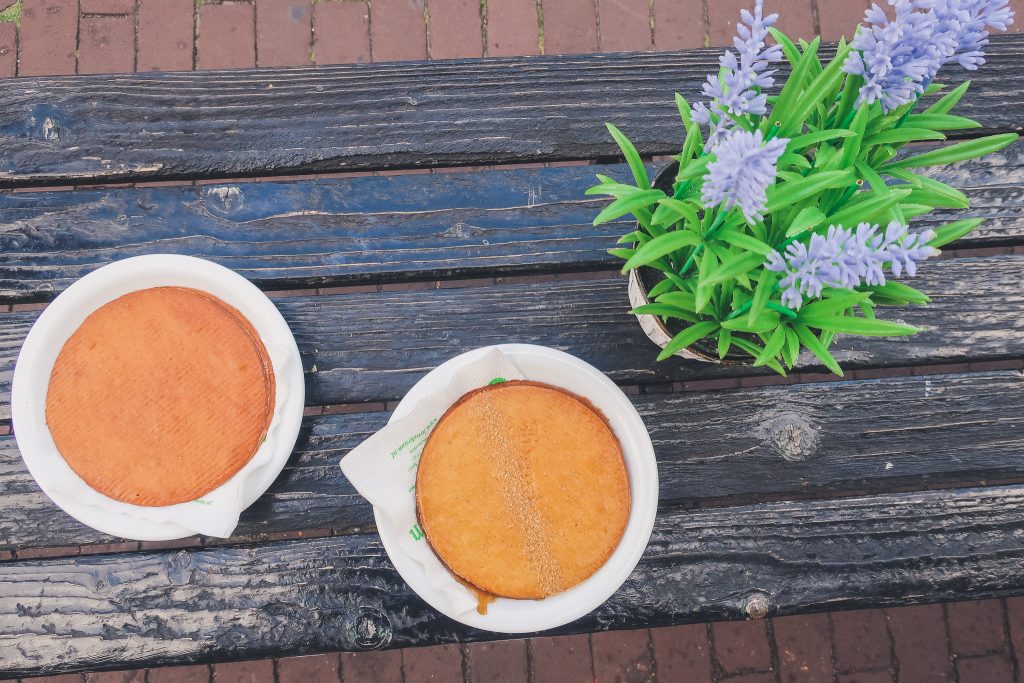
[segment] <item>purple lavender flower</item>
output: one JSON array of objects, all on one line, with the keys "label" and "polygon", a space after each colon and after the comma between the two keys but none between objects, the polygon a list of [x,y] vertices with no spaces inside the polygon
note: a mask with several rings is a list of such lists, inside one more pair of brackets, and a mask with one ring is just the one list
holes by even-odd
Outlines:
[{"label": "purple lavender flower", "polygon": [[709,163],[702,190],[702,200],[705,207],[721,206],[726,211],[737,205],[747,221],[753,223],[760,220],[767,201],[766,190],[776,177],[776,163],[787,147],[788,139],[776,138],[765,141],[760,131],[751,132],[741,129],[735,129],[727,133],[715,149],[716,159]]},{"label": "purple lavender flower", "polygon": [[988,43],[989,29],[1004,31],[1013,23],[1014,12],[1007,6],[1008,0],[934,0],[932,11],[937,21],[937,34],[942,45],[944,55],[943,64],[956,60],[964,69],[975,70],[985,62],[983,49]]},{"label": "purple lavender flower", "polygon": [[886,284],[884,266],[888,265],[894,276],[900,277],[904,271],[911,277],[916,274],[917,263],[939,252],[926,244],[935,236],[931,230],[912,234],[906,225],[892,220],[882,233],[878,225],[862,223],[852,230],[838,226],[831,226],[826,235],[814,234],[807,245],[797,241],[789,245],[784,256],[777,251],[770,252],[764,265],[768,270],[786,274],[779,282],[782,293],[782,304],[795,310],[802,306],[805,300],[819,298],[825,287],[852,289],[862,284],[871,286]]},{"label": "purple lavender flower", "polygon": [[768,29],[778,20],[778,13],[763,17],[763,0],[756,0],[753,14],[745,9],[741,11],[741,22],[737,24],[737,35],[733,41],[737,53],[727,50],[720,58],[721,74],[717,77],[709,74],[702,93],[710,100],[710,104],[698,103],[694,106],[694,120],[709,127],[709,135],[705,150],[710,151],[722,141],[735,122],[735,118],[749,114],[762,115],[767,112],[767,96],[761,91],[774,85],[773,70],[768,69],[769,64],[782,60],[782,51],[779,45],[766,46],[765,41],[768,35]]},{"label": "purple lavender flower", "polygon": [[881,101],[884,109],[888,111],[913,100],[922,93],[941,65],[948,47],[936,41],[938,18],[930,11],[933,0],[887,0],[895,9],[895,16],[891,21],[879,5],[873,4],[866,14],[866,26],[861,27],[852,43],[853,49],[842,69],[848,73],[864,76],[865,82],[860,91],[858,104]]}]

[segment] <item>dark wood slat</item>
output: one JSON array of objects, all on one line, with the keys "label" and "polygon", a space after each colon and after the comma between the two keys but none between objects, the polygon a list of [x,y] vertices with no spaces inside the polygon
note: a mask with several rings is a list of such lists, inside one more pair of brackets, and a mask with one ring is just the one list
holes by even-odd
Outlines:
[{"label": "dark wood slat", "polygon": [[[0,165],[0,184],[8,186],[211,177],[239,177],[393,167],[418,167],[596,158],[618,153],[603,124],[615,121],[647,155],[678,153],[681,131],[671,93],[677,89],[696,101],[707,73],[717,72],[718,49],[671,53],[604,54],[440,62],[281,68],[240,71],[33,78],[3,81],[0,90],[0,143],[6,151]],[[994,37],[985,68],[973,75],[975,85],[960,112],[984,122],[987,131],[1020,129],[1024,78],[1018,67],[1024,40],[1019,34]],[[949,68],[942,76],[951,83],[964,79],[966,72]]]},{"label": "dark wood slat", "polygon": [[[337,180],[7,194],[0,196],[0,301],[49,300],[76,279],[110,261],[147,253],[169,252],[209,258],[235,270],[265,288],[313,287],[355,283],[617,267],[621,263],[606,253],[618,237],[631,229],[627,220],[595,227],[591,221],[607,200],[584,196],[597,172],[627,179],[628,167],[618,165],[356,178]],[[1024,239],[1024,141],[986,158],[930,170],[930,175],[967,191],[974,206],[967,211],[944,211],[915,220],[915,229],[935,227],[964,216],[982,216],[989,220],[956,247],[1007,245]]]},{"label": "dark wood slat", "polygon": [[[307,404],[316,405],[399,399],[428,370],[463,351],[491,344],[518,342],[548,345],[578,355],[623,384],[680,381],[712,377],[766,374],[769,370],[745,367],[731,368],[673,359],[658,364],[655,350],[628,311],[625,277],[407,292],[359,293],[311,297],[281,298],[276,302],[296,337],[307,374]],[[880,311],[881,316],[925,328],[916,336],[896,338],[841,338],[835,348],[835,356],[848,368],[925,364],[1024,356],[1024,332],[1019,324],[1024,304],[1024,255],[936,260],[924,264],[914,284],[933,296],[930,306]],[[38,313],[25,312],[0,315],[0,417],[9,417],[9,393],[14,364],[23,339]],[[801,369],[818,368],[815,357],[805,354]]]},{"label": "dark wood slat", "polygon": [[[0,667],[7,676],[290,655],[337,649],[353,650],[493,639],[501,636],[465,628],[428,608],[396,575],[375,534],[369,534],[233,548],[105,555],[60,560],[8,563],[0,577]],[[1018,594],[1024,592],[1024,488],[1015,486],[750,506],[660,514],[644,558],[622,588],[598,610],[556,632],[581,632],[744,617],[750,599],[764,598],[772,615]]]},{"label": "dark wood slat", "polygon": [[[980,480],[1001,481],[1024,478],[1024,376],[1019,372],[1001,372],[853,381],[708,392],[633,396],[653,439],[659,463],[661,509],[743,503],[765,496],[777,498],[872,493],[910,487],[972,485]],[[389,412],[307,417],[290,464],[268,493],[242,515],[236,541],[266,533],[321,529],[352,533],[374,527],[371,509],[344,478],[337,463],[347,452],[385,424]],[[81,525],[57,509],[38,488],[22,463],[12,437],[0,438],[0,550],[74,546],[118,541]]]}]

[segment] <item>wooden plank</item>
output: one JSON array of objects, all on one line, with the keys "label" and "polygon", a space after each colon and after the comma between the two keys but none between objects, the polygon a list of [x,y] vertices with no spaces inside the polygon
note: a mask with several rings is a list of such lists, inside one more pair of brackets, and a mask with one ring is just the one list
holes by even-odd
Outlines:
[{"label": "wooden plank", "polygon": [[[644,395],[632,397],[653,439],[659,464],[661,509],[730,505],[768,498],[826,497],[932,486],[966,486],[981,480],[1005,482],[1024,478],[1024,377],[1019,370],[739,389],[726,391]],[[390,412],[307,417],[290,463],[266,495],[242,515],[234,542],[268,533],[329,529],[346,534],[374,528],[370,506],[356,493],[337,467],[341,457],[385,424]],[[81,525],[57,509],[39,489],[25,469],[11,436],[0,438],[0,550],[74,546],[118,541]]]},{"label": "wooden plank", "polygon": [[[361,650],[492,639],[503,636],[469,629],[437,613],[412,594],[387,559],[376,535],[367,534],[239,547],[91,556],[64,560],[9,562],[0,576],[0,670],[10,676],[252,658],[333,650]],[[582,632],[745,617],[750,602],[763,599],[770,615],[1021,594],[1024,590],[1024,487],[1015,486],[770,504],[660,514],[644,558],[620,590],[600,609],[555,632]]]},{"label": "wooden plank", "polygon": [[[468,165],[594,158],[618,154],[603,122],[616,122],[646,155],[678,153],[682,133],[671,94],[677,89],[696,101],[707,74],[717,72],[718,48],[677,53],[639,53],[267,69],[236,71],[6,79],[0,87],[0,141],[6,153],[0,163],[0,184],[6,186],[217,177],[246,177],[359,169]],[[1020,130],[1024,77],[1019,68],[1024,39],[1018,35],[994,36],[985,68],[974,74],[974,87],[959,112],[984,122],[986,131]],[[949,68],[942,76],[951,83],[960,82],[968,72]]]},{"label": "wooden plank", "polygon": [[[627,220],[595,227],[591,221],[607,200],[584,195],[597,173],[629,178],[626,165],[614,165],[355,178],[334,180],[0,194],[0,302],[49,300],[78,278],[111,261],[146,253],[178,253],[211,259],[237,271],[266,289],[313,287],[372,282],[506,275],[527,272],[616,268],[622,263],[606,253],[619,237],[631,229]],[[966,190],[974,205],[967,211],[942,211],[913,221],[916,229],[935,227],[966,216],[985,216],[987,223],[956,245],[960,248],[1020,243],[1024,237],[1024,145],[1023,141],[998,154],[929,171],[932,176]]]},{"label": "wooden plank", "polygon": [[[309,405],[398,400],[427,371],[461,352],[486,345],[517,342],[551,346],[580,356],[622,384],[660,383],[714,377],[770,374],[765,368],[733,367],[675,359],[657,363],[655,348],[629,313],[625,278],[614,276],[596,280],[569,280],[552,283],[517,283],[456,289],[359,293],[278,299],[276,303],[296,337],[306,372],[306,400]],[[1024,305],[1024,255],[937,260],[924,263],[914,284],[933,296],[930,306],[880,311],[882,317],[920,326],[925,330],[915,336],[895,338],[844,337],[837,342],[834,353],[847,369],[1024,357],[1024,332],[1019,323]],[[23,340],[38,312],[0,314],[0,418],[9,417],[9,394],[14,365]],[[819,368],[812,355],[804,354],[800,369]]]}]

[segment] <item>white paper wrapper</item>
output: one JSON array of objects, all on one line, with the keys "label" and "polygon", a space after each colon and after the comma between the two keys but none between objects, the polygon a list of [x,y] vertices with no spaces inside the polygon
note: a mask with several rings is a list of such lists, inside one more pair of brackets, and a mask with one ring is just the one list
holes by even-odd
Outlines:
[{"label": "white paper wrapper", "polygon": [[[196,534],[225,538],[230,536],[236,527],[244,504],[243,493],[249,480],[258,476],[262,469],[273,461],[272,444],[281,421],[278,419],[284,405],[289,399],[287,382],[277,380],[276,386],[274,414],[265,440],[251,460],[233,477],[215,490],[194,501],[162,507],[137,506],[114,500],[94,490],[71,469],[54,447],[51,452],[40,455],[47,460],[37,479],[47,491],[75,500],[79,504],[115,513],[130,513],[135,519],[157,523],[173,523]],[[276,374],[280,377],[290,361],[289,354],[283,349],[265,342],[265,346]]]},{"label": "white paper wrapper", "polygon": [[399,550],[423,566],[432,587],[447,599],[453,612],[460,614],[474,610],[478,603],[477,598],[454,578],[429,547],[417,523],[415,493],[416,473],[420,455],[431,430],[447,409],[466,393],[491,383],[496,379],[513,380],[525,378],[505,354],[495,348],[455,373],[449,383],[419,400],[408,416],[390,423],[351,452],[341,462],[341,468],[354,487],[379,511],[410,533],[402,537]]}]

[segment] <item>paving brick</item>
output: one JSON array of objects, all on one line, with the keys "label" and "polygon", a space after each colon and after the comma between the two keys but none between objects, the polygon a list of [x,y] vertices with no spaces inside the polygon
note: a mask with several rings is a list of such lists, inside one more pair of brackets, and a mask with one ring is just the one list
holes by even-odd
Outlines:
[{"label": "paving brick", "polygon": [[919,605],[886,610],[901,681],[929,681],[935,683],[954,680],[947,648],[946,626],[942,605]]},{"label": "paving brick", "polygon": [[549,55],[583,53],[596,51],[598,46],[597,33],[597,16],[594,0],[548,0],[542,4],[544,36],[543,45],[544,53]]},{"label": "paving brick", "polygon": [[17,61],[17,28],[15,22],[5,22],[0,24],[0,77],[12,77],[16,75]]},{"label": "paving brick", "polygon": [[838,676],[838,683],[896,683],[895,677],[887,670],[878,670],[874,671],[870,671],[842,674]]},{"label": "paving brick", "polygon": [[892,660],[891,646],[885,614],[882,610],[859,610],[847,612],[835,612],[830,615],[833,628],[833,643],[837,670],[842,671],[880,669],[889,667]]},{"label": "paving brick", "polygon": [[655,49],[662,51],[667,50],[679,50],[705,46],[707,29],[705,20],[703,3],[698,0],[653,0],[652,12],[654,19],[654,37]]},{"label": "paving brick", "polygon": [[587,635],[571,635],[531,639],[530,646],[533,675],[533,683],[565,683],[590,682],[594,677],[589,640]]},{"label": "paving brick", "polygon": [[319,2],[313,6],[314,41],[316,62],[320,64],[355,63],[370,62],[369,23],[369,9],[366,2],[342,1],[344,2]]},{"label": "paving brick", "polygon": [[844,35],[849,41],[854,36],[857,26],[863,21],[865,13],[870,3],[866,0],[817,0],[817,4],[820,30],[824,41],[836,41]]},{"label": "paving brick", "polygon": [[426,26],[424,14],[424,0],[374,0],[370,4],[371,55],[374,61],[411,60],[422,60],[427,58],[426,41]]},{"label": "paving brick", "polygon": [[599,0],[598,12],[600,33],[599,37],[600,51],[647,51],[653,49],[650,7],[648,0]]},{"label": "paving brick", "polygon": [[776,679],[773,673],[751,673],[749,674],[737,676],[722,680],[728,680],[728,683],[776,683]]},{"label": "paving brick", "polygon": [[409,648],[402,650],[402,666],[405,683],[463,683],[462,662],[462,655],[459,645],[446,645],[416,648]]},{"label": "paving brick", "polygon": [[1024,0],[1010,0],[1009,5],[1014,11],[1015,13],[1014,23],[1009,28],[1009,32],[1024,32]]},{"label": "paving brick", "polygon": [[153,71],[190,70],[193,65],[194,17],[193,12],[194,0],[140,0],[137,18],[138,43],[137,66],[138,71]]},{"label": "paving brick", "polygon": [[829,619],[827,614],[813,614],[778,618],[773,620],[774,637],[777,646],[779,673],[781,683],[832,683],[834,677]]},{"label": "paving brick", "polygon": [[211,667],[204,665],[191,666],[167,667],[147,670],[147,683],[209,683],[211,679]]},{"label": "paving brick", "polygon": [[271,683],[274,679],[273,660],[252,660],[248,661],[217,664],[212,666],[214,683]]},{"label": "paving brick", "polygon": [[958,658],[956,664],[958,679],[961,683],[1014,683],[1015,679],[1012,662],[1006,653],[979,657]]},{"label": "paving brick", "polygon": [[1018,661],[1024,665],[1024,597],[1006,599],[1006,608],[1010,630],[1011,642]]},{"label": "paving brick", "polygon": [[1001,600],[990,599],[985,600],[949,603],[945,606],[949,626],[950,648],[955,655],[971,655],[988,653],[1005,647],[1003,604]]},{"label": "paving brick", "polygon": [[75,53],[78,24],[78,9],[76,0],[24,0],[22,18],[19,74],[23,76],[70,74],[75,73],[76,63]]},{"label": "paving brick", "polygon": [[402,683],[401,661],[402,657],[401,651],[396,650],[359,653],[346,653],[341,655],[342,678],[347,683]]},{"label": "paving brick", "polygon": [[482,57],[484,48],[482,31],[481,0],[429,0],[429,19],[428,26],[430,59],[440,59]]},{"label": "paving brick", "polygon": [[658,678],[663,681],[691,681],[695,683],[710,681],[712,676],[707,626],[703,624],[688,625],[651,629]]},{"label": "paving brick", "polygon": [[637,683],[655,680],[654,669],[650,651],[650,638],[648,629],[639,630],[592,633],[591,638],[595,678],[602,683]]},{"label": "paving brick", "polygon": [[256,52],[258,66],[287,66],[311,64],[313,47],[312,20],[312,0],[256,0],[255,6],[256,20]]},{"label": "paving brick", "polygon": [[85,677],[86,683],[145,683],[146,677],[146,670],[134,670],[109,672],[87,673]]},{"label": "paving brick", "polygon": [[88,14],[92,13],[103,14],[130,14],[135,12],[135,0],[80,0],[80,12]]},{"label": "paving brick", "polygon": [[527,680],[528,673],[526,640],[511,640],[471,644],[465,649],[469,673],[468,683],[501,683],[508,680]]},{"label": "paving brick", "polygon": [[732,673],[747,669],[758,670],[768,670],[771,666],[771,655],[766,622],[762,620],[753,621],[718,622],[711,625],[716,660],[726,673]]},{"label": "paving brick", "polygon": [[111,73],[128,73],[134,71],[135,51],[134,18],[126,16],[102,16],[100,17],[83,17],[80,21],[78,72],[82,74]]},{"label": "paving brick", "polygon": [[[767,5],[766,13],[780,13],[780,18],[776,26],[795,40],[799,38],[811,39],[815,36],[811,0],[775,0]],[[747,0],[716,0],[708,3],[709,43],[714,46],[722,46],[731,45],[732,39],[736,32],[735,25],[740,19],[740,10],[753,5]]]},{"label": "paving brick", "polygon": [[255,49],[254,6],[250,4],[226,3],[217,5],[203,4],[199,10],[197,57],[197,69],[208,69],[242,68],[255,66]]},{"label": "paving brick", "polygon": [[539,53],[539,27],[535,0],[502,0],[487,3],[486,23],[487,50],[488,56],[501,56],[530,55]]},{"label": "paving brick", "polygon": [[277,662],[278,683],[306,683],[310,681],[325,682],[339,680],[340,659],[337,653],[310,656],[281,658]]}]

